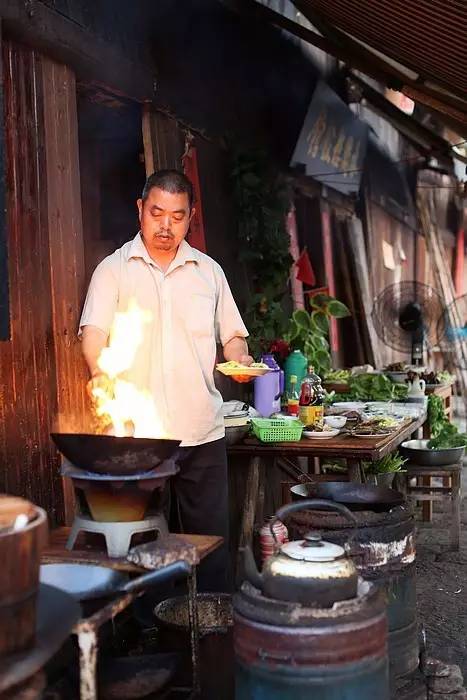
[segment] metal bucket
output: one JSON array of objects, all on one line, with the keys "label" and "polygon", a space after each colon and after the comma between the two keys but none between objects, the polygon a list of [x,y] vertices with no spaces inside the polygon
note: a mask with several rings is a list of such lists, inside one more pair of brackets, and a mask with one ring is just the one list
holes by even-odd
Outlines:
[{"label": "metal bucket", "polygon": [[265,598],[248,583],[244,583],[240,592],[234,599],[234,645],[236,665],[236,700],[344,700],[389,700],[389,688],[387,646],[387,625],[383,595],[371,584],[362,582],[358,598],[338,603],[331,609],[310,608]]},{"label": "metal bucket", "polygon": [[[404,505],[393,508],[390,512],[376,513],[368,511],[354,512],[359,524],[349,553],[363,578],[374,583],[384,591],[387,603],[388,626],[389,630],[388,641],[390,669],[391,677],[402,677],[414,671],[419,666],[419,648],[416,603],[415,544],[415,524],[411,509]],[[291,538],[301,538],[306,531],[317,530],[325,540],[343,545],[348,537],[347,532],[348,525],[345,519],[330,513],[305,512],[293,515],[287,522]]]},{"label": "metal bucket", "polygon": [[[232,637],[232,601],[230,595],[219,593],[201,593],[197,595],[200,637],[199,654],[200,676],[203,700],[231,700],[234,696],[233,646]],[[164,650],[186,652],[175,680],[176,684],[191,685],[191,670],[188,599],[185,595],[168,599],[158,604],[154,610],[155,620],[160,632],[161,643]]]}]

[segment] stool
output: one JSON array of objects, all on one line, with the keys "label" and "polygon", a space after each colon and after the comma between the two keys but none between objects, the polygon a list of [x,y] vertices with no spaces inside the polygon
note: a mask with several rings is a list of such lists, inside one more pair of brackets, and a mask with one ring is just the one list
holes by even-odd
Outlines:
[{"label": "stool", "polygon": [[[451,548],[454,550],[459,550],[460,538],[460,497],[461,475],[461,463],[443,466],[432,467],[417,465],[409,462],[405,464],[406,474],[406,483],[407,495],[414,501],[451,501],[451,507],[452,518],[451,527]],[[443,486],[431,486],[431,477],[437,477],[443,479]],[[415,477],[417,481],[417,486],[410,486],[410,480]],[[422,486],[418,485],[419,478],[426,484]],[[449,479],[451,485],[446,485]]]}]

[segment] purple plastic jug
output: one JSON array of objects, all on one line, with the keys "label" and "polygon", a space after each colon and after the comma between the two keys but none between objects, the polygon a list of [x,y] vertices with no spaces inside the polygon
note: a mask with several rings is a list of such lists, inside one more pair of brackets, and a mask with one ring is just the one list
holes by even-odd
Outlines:
[{"label": "purple plastic jug", "polygon": [[254,382],[254,407],[259,412],[262,417],[268,417],[275,413],[280,412],[281,408],[281,396],[284,390],[284,373],[275,360],[274,356],[270,354],[262,355],[261,361],[266,364],[273,370],[262,376],[256,378]]}]

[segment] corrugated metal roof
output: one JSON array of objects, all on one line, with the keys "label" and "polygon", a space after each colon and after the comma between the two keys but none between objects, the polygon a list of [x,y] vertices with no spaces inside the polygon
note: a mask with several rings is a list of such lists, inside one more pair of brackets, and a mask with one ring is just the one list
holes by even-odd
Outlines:
[{"label": "corrugated metal roof", "polygon": [[307,15],[307,8],[331,24],[414,71],[425,81],[432,81],[464,99],[467,95],[467,0],[301,0],[297,4],[303,8],[303,12]]}]

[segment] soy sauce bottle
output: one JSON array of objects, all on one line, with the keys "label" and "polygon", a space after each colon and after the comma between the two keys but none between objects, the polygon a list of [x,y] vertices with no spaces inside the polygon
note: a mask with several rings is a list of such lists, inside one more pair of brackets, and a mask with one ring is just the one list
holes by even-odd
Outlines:
[{"label": "soy sauce bottle", "polygon": [[313,366],[310,366],[307,374],[303,380],[301,386],[299,405],[299,417],[302,423],[306,426],[313,426],[318,429],[323,428],[324,416],[324,402],[325,394],[322,386],[320,377],[314,372]]}]

